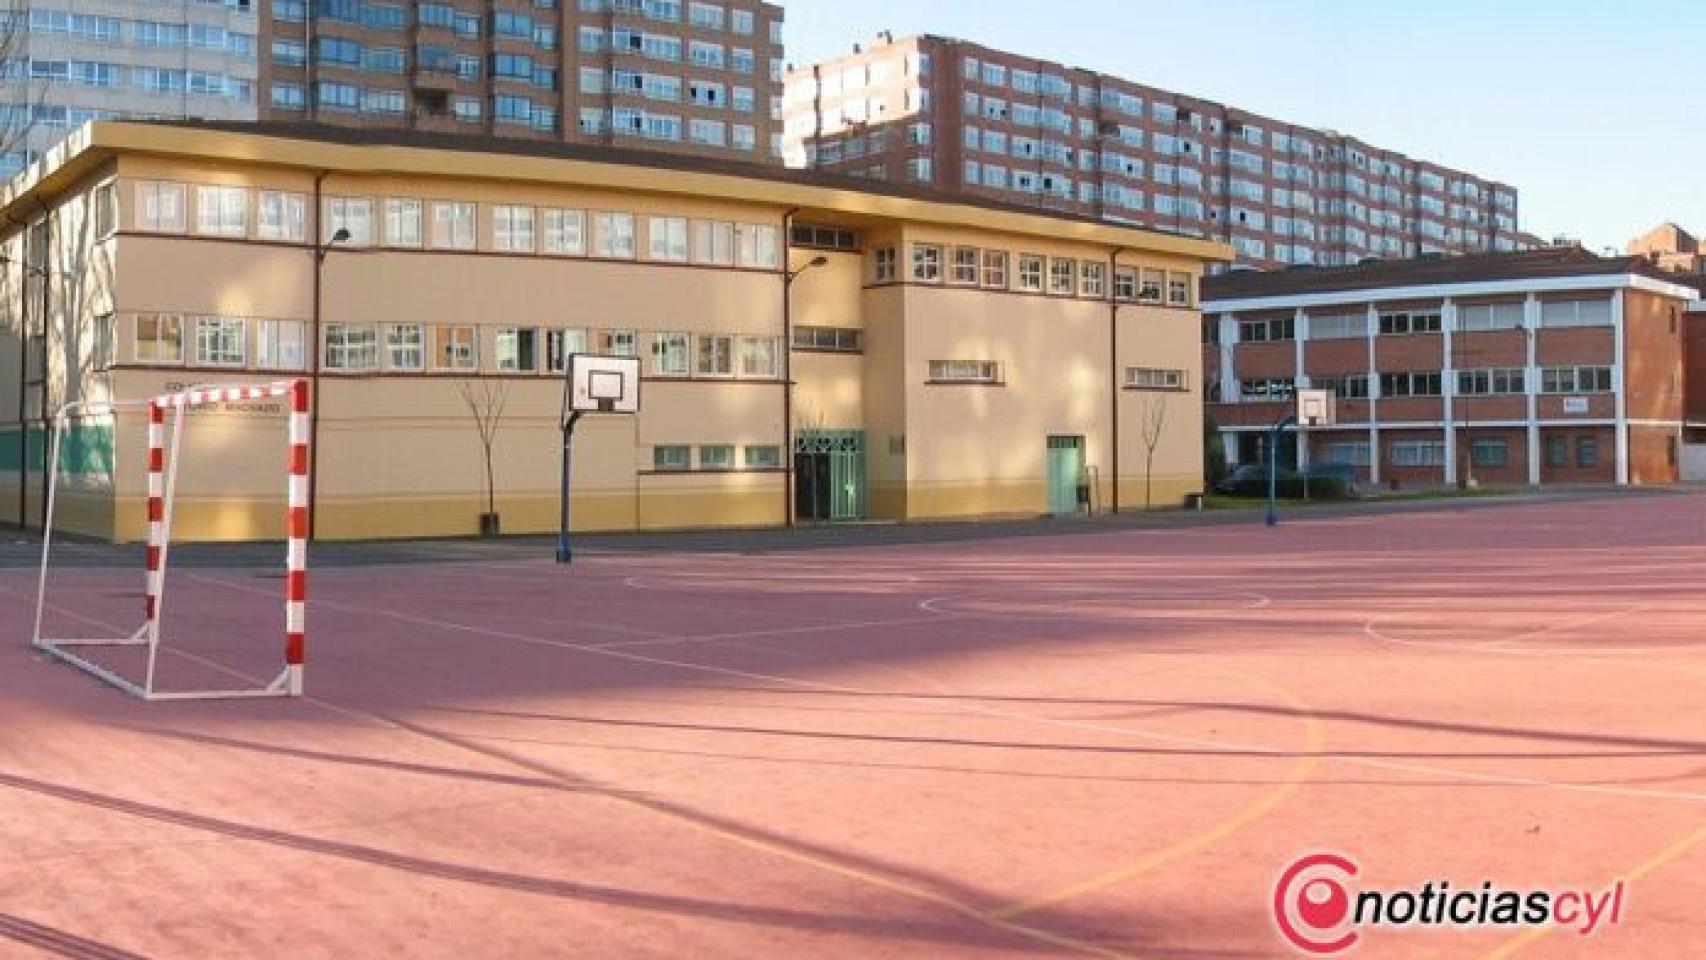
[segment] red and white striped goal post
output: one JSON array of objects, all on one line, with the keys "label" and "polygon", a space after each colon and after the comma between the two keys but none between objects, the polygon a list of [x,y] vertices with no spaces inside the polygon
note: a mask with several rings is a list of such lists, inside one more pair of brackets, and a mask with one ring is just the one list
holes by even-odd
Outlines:
[{"label": "red and white striped goal post", "polygon": [[[144,700],[180,700],[302,695],[306,655],[306,616],[310,411],[308,380],[296,379],[263,384],[200,386],[139,401],[66,404],[56,417],[50,448],[50,485],[44,516],[43,547],[33,642],[34,646]],[[287,485],[284,668],[271,683],[259,688],[161,692],[154,684],[177,473],[187,410],[208,404],[289,398]],[[59,446],[69,416],[98,408],[113,412],[137,404],[146,406],[148,419],[146,584],[142,625],[128,637],[99,639],[46,639],[41,634],[59,471]],[[147,646],[146,675],[140,684],[64,648],[74,646]],[[166,442],[167,410],[174,410],[170,454]]]}]

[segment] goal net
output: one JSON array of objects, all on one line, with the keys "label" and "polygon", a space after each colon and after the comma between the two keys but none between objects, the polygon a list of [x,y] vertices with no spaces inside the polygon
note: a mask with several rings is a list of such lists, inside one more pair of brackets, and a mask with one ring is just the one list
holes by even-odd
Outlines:
[{"label": "goal net", "polygon": [[[48,452],[49,486],[44,511],[42,552],[32,639],[33,647],[144,700],[188,700],[302,695],[305,658],[305,607],[307,564],[309,453],[309,391],[306,379],[257,384],[198,387],[135,401],[79,401],[66,404],[56,414]],[[197,408],[270,399],[287,400],[287,454],[283,476],[285,491],[284,656],[280,672],[269,682],[253,688],[160,690],[156,685],[173,518],[188,413]],[[127,636],[48,637],[43,632],[44,612],[50,605],[48,589],[56,511],[62,492],[61,447],[73,418],[132,410],[143,407],[147,415],[147,538],[144,558],[145,584],[140,624]],[[140,680],[91,658],[88,648],[133,648],[145,653]]]}]

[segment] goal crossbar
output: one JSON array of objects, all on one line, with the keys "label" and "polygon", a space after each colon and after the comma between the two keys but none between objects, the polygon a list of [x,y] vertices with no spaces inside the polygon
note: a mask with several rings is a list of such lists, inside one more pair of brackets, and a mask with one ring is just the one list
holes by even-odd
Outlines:
[{"label": "goal crossbar", "polygon": [[[309,438],[307,381],[298,379],[256,385],[204,386],[133,401],[74,401],[63,405],[55,415],[49,443],[49,488],[44,508],[42,553],[32,640],[33,647],[141,699],[153,701],[301,696],[305,663],[305,619],[308,517]],[[252,688],[160,691],[154,682],[161,639],[161,617],[180,449],[188,410],[198,406],[282,397],[289,399],[288,429],[284,664],[279,674],[266,685]],[[58,498],[61,442],[71,418],[92,413],[117,415],[121,410],[145,406],[148,418],[148,536],[145,559],[146,582],[142,623],[128,636],[51,638],[42,636],[53,528]],[[146,647],[144,678],[139,683],[70,649],[90,647]],[[173,426],[169,456],[166,444],[166,411],[172,411]]]}]

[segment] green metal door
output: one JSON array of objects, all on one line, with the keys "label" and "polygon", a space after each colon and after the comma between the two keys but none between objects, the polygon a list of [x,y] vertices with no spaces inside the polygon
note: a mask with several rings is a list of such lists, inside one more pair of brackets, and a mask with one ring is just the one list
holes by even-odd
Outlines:
[{"label": "green metal door", "polygon": [[810,520],[846,521],[864,519],[866,514],[865,440],[863,431],[802,431],[796,438],[796,498],[799,518]]},{"label": "green metal door", "polygon": [[1083,470],[1083,438],[1079,436],[1050,436],[1048,440],[1048,504],[1050,513],[1056,515],[1069,515],[1078,513],[1080,509],[1078,490]]}]

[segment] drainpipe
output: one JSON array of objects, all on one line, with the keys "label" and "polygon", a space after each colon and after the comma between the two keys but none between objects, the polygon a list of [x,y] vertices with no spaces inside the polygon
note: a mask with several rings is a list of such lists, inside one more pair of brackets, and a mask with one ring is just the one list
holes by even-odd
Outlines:
[{"label": "drainpipe", "polygon": [[323,284],[322,274],[327,248],[323,239],[324,215],[323,184],[330,172],[322,169],[314,180],[311,252],[313,257],[311,327],[308,340],[310,389],[311,397],[309,420],[308,539],[314,540],[317,527],[317,487],[319,474],[318,463],[320,444],[319,430],[321,401],[321,339]]},{"label": "drainpipe", "polygon": [[[48,341],[52,333],[51,315],[51,284],[55,274],[52,267],[53,229],[52,213],[44,204],[40,204],[43,217],[44,250],[42,260],[40,314],[43,331],[42,335],[40,405],[39,413],[43,435],[44,468],[42,474],[43,530],[46,526],[45,506],[50,492],[52,473],[46,460],[49,453],[49,434],[53,414],[49,411],[50,381]],[[22,501],[22,483],[19,496]],[[27,426],[24,432],[27,438]]]},{"label": "drainpipe", "polygon": [[794,504],[795,488],[794,439],[792,421],[793,400],[792,351],[792,328],[791,293],[794,277],[790,254],[793,217],[800,211],[801,207],[792,207],[784,213],[781,243],[781,272],[783,299],[782,322],[782,402],[783,424],[784,510],[785,528],[793,528],[796,522]]},{"label": "drainpipe", "polygon": [[18,468],[19,500],[17,525],[21,531],[26,526],[27,516],[25,492],[27,488],[28,429],[24,414],[27,404],[27,391],[25,384],[27,369],[27,312],[28,302],[27,293],[29,250],[29,228],[27,222],[20,223],[7,214],[8,221],[21,227],[22,242],[18,266],[18,338],[19,342],[18,365],[18,393],[19,455]]},{"label": "drainpipe", "polygon": [[1120,247],[1114,249],[1110,255],[1106,288],[1109,306],[1110,386],[1111,408],[1111,512],[1116,516],[1120,510],[1119,438],[1121,383],[1117,348],[1118,344],[1117,323],[1119,303],[1116,295],[1118,259],[1122,253],[1128,252],[1130,248]]}]

